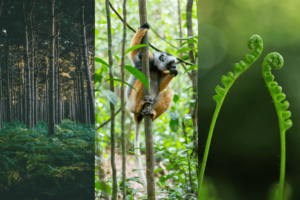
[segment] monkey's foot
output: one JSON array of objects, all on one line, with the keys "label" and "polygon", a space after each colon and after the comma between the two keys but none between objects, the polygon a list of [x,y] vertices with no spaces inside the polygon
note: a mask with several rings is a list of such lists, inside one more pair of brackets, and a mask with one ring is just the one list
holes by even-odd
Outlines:
[{"label": "monkey's foot", "polygon": [[152,108],[150,107],[146,107],[148,108],[144,108],[141,113],[143,115],[156,115],[156,111]]},{"label": "monkey's foot", "polygon": [[151,95],[147,95],[143,97],[142,97],[140,101],[140,104],[143,105],[148,103],[148,104],[152,105],[153,103],[154,97],[149,96]]},{"label": "monkey's foot", "polygon": [[148,22],[144,23],[141,27],[138,28],[146,29],[150,29],[150,24],[149,26]]}]

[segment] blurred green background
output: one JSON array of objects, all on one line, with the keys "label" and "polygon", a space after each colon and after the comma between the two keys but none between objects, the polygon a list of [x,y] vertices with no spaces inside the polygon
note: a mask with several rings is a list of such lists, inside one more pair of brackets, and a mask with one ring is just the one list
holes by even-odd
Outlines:
[{"label": "blurred green background", "polygon": [[199,74],[198,79],[199,101],[199,154],[202,160],[207,136],[216,104],[211,97],[216,94],[214,89],[218,85],[222,85],[221,80],[222,75],[226,75],[229,71],[233,71],[233,64],[243,59],[246,54],[251,52],[247,47],[247,41],[251,35],[257,34],[262,37],[264,44],[264,50],[259,59],[243,74],[234,83],[225,100],[217,121],[210,150],[205,176],[214,186],[219,198],[226,200],[258,200],[273,199],[270,193],[279,181],[280,145],[279,128],[277,114],[271,97],[263,79],[261,66],[264,58],[268,53],[278,52],[283,56],[285,64],[280,70],[272,70],[276,80],[282,88],[290,104],[293,124],[292,128],[286,132],[287,154],[286,172],[287,194],[286,200],[300,200],[300,126],[298,122],[300,118],[300,69],[299,65],[300,43],[300,13],[298,9],[300,5],[300,1],[292,0],[288,1],[268,0],[229,0],[225,1],[213,0],[211,1],[199,1],[198,14],[199,23],[198,27],[199,37]]}]

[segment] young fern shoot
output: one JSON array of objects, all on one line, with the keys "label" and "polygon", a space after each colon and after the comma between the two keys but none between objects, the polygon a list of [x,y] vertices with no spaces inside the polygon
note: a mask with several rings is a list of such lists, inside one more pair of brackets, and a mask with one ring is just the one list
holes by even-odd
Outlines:
[{"label": "young fern shoot", "polygon": [[199,200],[200,200],[201,194],[201,190],[207,159],[213,132],[216,121],[220,110],[227,93],[234,82],[239,76],[255,62],[260,55],[262,51],[263,47],[263,43],[262,38],[258,35],[252,35],[248,41],[248,48],[252,51],[250,55],[248,53],[245,57],[244,60],[239,62],[239,63],[234,64],[234,72],[236,73],[229,72],[226,77],[224,74],[221,79],[222,82],[225,87],[226,88],[223,88],[218,85],[216,88],[217,95],[213,96],[213,100],[217,102],[217,105],[214,113],[209,132],[206,145],[202,164],[201,169],[199,175],[199,184],[198,188],[199,196]]},{"label": "young fern shoot", "polygon": [[279,200],[283,200],[284,181],[285,171],[286,148],[285,143],[285,132],[292,126],[292,122],[290,118],[292,113],[286,109],[290,106],[287,100],[281,103],[285,98],[285,94],[281,92],[282,88],[278,84],[278,83],[274,81],[274,77],[271,72],[271,68],[280,69],[283,65],[283,60],[282,56],[278,53],[269,53],[265,58],[262,67],[263,76],[270,93],[274,102],[279,121],[280,134],[281,144],[281,159],[280,170],[279,193]]}]

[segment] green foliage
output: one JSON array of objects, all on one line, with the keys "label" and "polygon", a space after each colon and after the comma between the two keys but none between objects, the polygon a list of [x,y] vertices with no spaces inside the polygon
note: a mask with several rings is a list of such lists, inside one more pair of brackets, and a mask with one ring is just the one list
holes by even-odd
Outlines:
[{"label": "green foliage", "polygon": [[25,124],[15,121],[11,123],[4,123],[3,129],[0,132],[0,161],[0,189],[1,197],[8,197],[4,199],[31,199],[36,198],[45,200],[49,199],[88,199],[94,197],[94,128],[89,125],[72,123],[70,120],[63,120],[61,124],[56,125],[56,134],[48,138],[48,123],[40,121],[33,129],[27,129]]},{"label": "green foliage", "polygon": [[225,87],[226,88],[223,88],[218,85],[215,89],[217,93],[217,95],[213,96],[213,100],[215,100],[218,104],[222,104],[224,99],[230,88],[236,79],[247,69],[255,62],[260,55],[262,51],[263,47],[263,42],[260,36],[256,35],[252,35],[248,41],[248,48],[252,51],[250,55],[248,54],[246,55],[244,60],[239,62],[234,65],[234,72],[236,73],[228,72],[227,76],[223,75],[221,79],[222,82]]},{"label": "green foliage", "polygon": [[[163,175],[159,177],[159,181],[155,185],[159,186],[158,193],[163,193],[167,194],[167,198],[162,199],[178,200],[183,199],[188,196],[192,196],[191,191],[195,191],[197,189],[198,183],[197,177],[194,175],[197,174],[197,161],[194,157],[190,156],[193,151],[193,143],[185,146],[185,150],[178,149],[170,150],[170,148],[162,147],[154,147],[156,151],[155,156],[157,160],[161,159],[166,166],[166,170],[168,171],[168,175]],[[155,174],[156,173],[164,169],[159,168],[155,170]],[[189,180],[189,170],[191,171],[191,175],[192,180]],[[192,182],[192,186],[190,185],[190,181]]]},{"label": "green foliage", "polygon": [[217,118],[224,100],[230,88],[236,79],[257,60],[261,53],[263,48],[263,42],[260,36],[256,35],[252,35],[248,41],[248,48],[252,51],[250,55],[248,54],[246,55],[244,60],[234,65],[234,70],[235,74],[231,72],[228,73],[227,76],[223,75],[221,79],[222,82],[225,87],[226,88],[223,88],[218,85],[215,89],[218,95],[214,95],[213,98],[217,103],[217,104],[210,127],[206,145],[202,164],[201,169],[199,175],[199,200],[201,196],[201,189],[203,181],[205,169],[207,161],[210,145],[215,125]]},{"label": "green foliage", "polygon": [[271,72],[272,68],[276,69],[280,69],[283,65],[284,61],[281,55],[277,53],[269,53],[265,58],[262,66],[262,70],[265,81],[273,100],[275,106],[279,121],[280,132],[281,144],[281,160],[280,173],[279,190],[279,194],[278,196],[280,200],[284,199],[284,187],[285,165],[285,159],[286,155],[285,151],[286,147],[285,140],[285,131],[289,129],[292,125],[292,122],[290,118],[292,113],[286,109],[290,106],[289,105],[288,101],[281,102],[285,99],[286,95],[282,92],[282,88],[278,84],[278,83],[274,81],[274,77]]},{"label": "green foliage", "polygon": [[275,107],[278,115],[280,129],[281,131],[285,131],[289,129],[292,125],[292,121],[289,119],[287,119],[291,117],[291,112],[286,109],[289,107],[289,102],[285,100],[282,104],[281,102],[285,99],[286,95],[285,94],[280,91],[282,91],[282,87],[278,85],[278,83],[274,81],[274,77],[271,72],[272,68],[276,69],[280,69],[283,65],[283,59],[281,55],[277,53],[269,53],[265,58],[262,67],[263,76],[270,93],[274,102]]}]

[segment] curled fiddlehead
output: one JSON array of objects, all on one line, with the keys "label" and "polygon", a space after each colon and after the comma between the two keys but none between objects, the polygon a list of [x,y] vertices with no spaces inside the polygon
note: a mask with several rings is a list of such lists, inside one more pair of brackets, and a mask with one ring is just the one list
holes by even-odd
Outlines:
[{"label": "curled fiddlehead", "polygon": [[199,173],[199,186],[198,184],[199,200],[201,196],[201,188],[202,186],[205,169],[206,164],[212,136],[217,117],[218,117],[219,112],[223,102],[230,88],[236,79],[247,69],[257,60],[261,53],[263,48],[263,43],[262,38],[258,35],[252,35],[248,41],[248,47],[251,51],[252,49],[251,55],[247,54],[244,59],[238,63],[234,64],[234,74],[233,72],[229,72],[226,76],[222,76],[221,80],[224,86],[224,88],[218,85],[215,89],[218,95],[214,95],[213,98],[217,103],[217,105],[214,113],[209,132],[206,145],[202,164],[201,169]]},{"label": "curled fiddlehead", "polygon": [[226,88],[222,88],[222,87],[218,85],[215,89],[218,95],[214,95],[213,98],[218,104],[222,104],[223,101],[229,89],[234,82],[239,76],[241,74],[253,64],[261,54],[263,47],[263,43],[262,38],[258,35],[252,35],[248,41],[248,48],[253,51],[249,54],[251,55],[247,54],[244,59],[238,63],[234,64],[234,73],[232,72],[228,72],[227,76],[223,75],[221,79],[222,82],[225,87]]},{"label": "curled fiddlehead", "polygon": [[289,102],[285,100],[286,96],[282,91],[282,87],[278,85],[278,83],[274,81],[274,77],[271,72],[272,68],[276,69],[280,69],[283,65],[284,61],[282,57],[279,53],[269,53],[265,58],[262,66],[262,70],[265,82],[272,97],[275,106],[279,121],[280,134],[281,142],[281,163],[280,170],[279,193],[279,198],[282,200],[283,198],[284,183],[285,169],[285,131],[292,127],[292,122],[290,118],[291,116],[291,112],[287,110],[289,106]]}]

